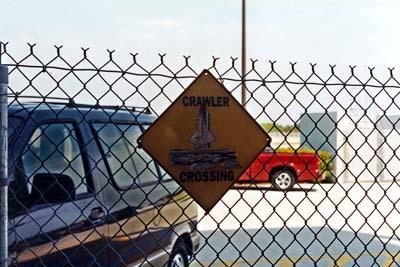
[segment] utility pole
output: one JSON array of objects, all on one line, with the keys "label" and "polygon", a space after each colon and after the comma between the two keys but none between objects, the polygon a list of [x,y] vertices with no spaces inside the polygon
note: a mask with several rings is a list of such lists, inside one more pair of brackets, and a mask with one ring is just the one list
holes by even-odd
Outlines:
[{"label": "utility pole", "polygon": [[241,97],[242,97],[241,101],[243,108],[246,108],[246,99],[247,101],[246,92],[246,86],[245,82],[246,68],[246,0],[242,0],[242,61],[241,59],[242,66],[242,70],[241,74],[242,78],[242,86]]}]

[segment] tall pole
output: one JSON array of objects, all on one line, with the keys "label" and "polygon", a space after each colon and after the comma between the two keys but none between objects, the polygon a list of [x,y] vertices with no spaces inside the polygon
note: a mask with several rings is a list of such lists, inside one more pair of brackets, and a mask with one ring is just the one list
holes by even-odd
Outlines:
[{"label": "tall pole", "polygon": [[6,66],[0,65],[0,118],[1,122],[0,127],[0,267],[7,267],[8,265],[8,195],[8,135],[8,109],[7,100],[8,78],[8,69]]},{"label": "tall pole", "polygon": [[245,82],[246,68],[246,0],[242,0],[242,61],[241,59],[242,66],[242,70],[241,74],[242,78],[242,89],[241,94],[242,100],[241,102],[243,107],[246,108],[246,99],[247,101],[246,92],[246,86]]}]

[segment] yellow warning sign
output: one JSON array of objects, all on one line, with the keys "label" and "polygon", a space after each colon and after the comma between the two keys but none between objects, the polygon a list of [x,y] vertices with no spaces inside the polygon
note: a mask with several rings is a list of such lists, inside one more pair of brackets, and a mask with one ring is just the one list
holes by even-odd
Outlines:
[{"label": "yellow warning sign", "polygon": [[258,155],[270,142],[270,138],[254,119],[248,114],[236,100],[209,71],[204,70],[195,80],[170,106],[138,140],[143,149],[152,156],[207,213],[217,203]]}]

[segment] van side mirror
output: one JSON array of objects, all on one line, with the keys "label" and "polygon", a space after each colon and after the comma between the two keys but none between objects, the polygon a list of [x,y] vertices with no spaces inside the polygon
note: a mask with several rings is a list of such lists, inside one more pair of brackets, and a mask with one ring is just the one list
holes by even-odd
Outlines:
[{"label": "van side mirror", "polygon": [[32,184],[32,188],[31,197],[32,204],[41,204],[48,203],[48,204],[65,202],[72,201],[76,199],[76,193],[75,186],[71,177],[67,175],[62,174],[46,173],[39,173],[34,176]]}]

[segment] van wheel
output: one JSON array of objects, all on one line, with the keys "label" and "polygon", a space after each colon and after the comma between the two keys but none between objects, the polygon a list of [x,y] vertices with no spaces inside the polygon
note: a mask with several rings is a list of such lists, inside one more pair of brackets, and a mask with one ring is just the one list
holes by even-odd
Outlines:
[{"label": "van wheel", "polygon": [[291,172],[288,170],[278,170],[280,171],[276,171],[272,176],[272,184],[274,188],[284,191],[288,191],[288,190],[292,189],[296,181],[296,179],[292,172]]},{"label": "van wheel", "polygon": [[189,267],[188,254],[187,250],[184,245],[184,244],[180,242],[176,244],[172,252],[170,257],[170,261],[168,267]]}]

